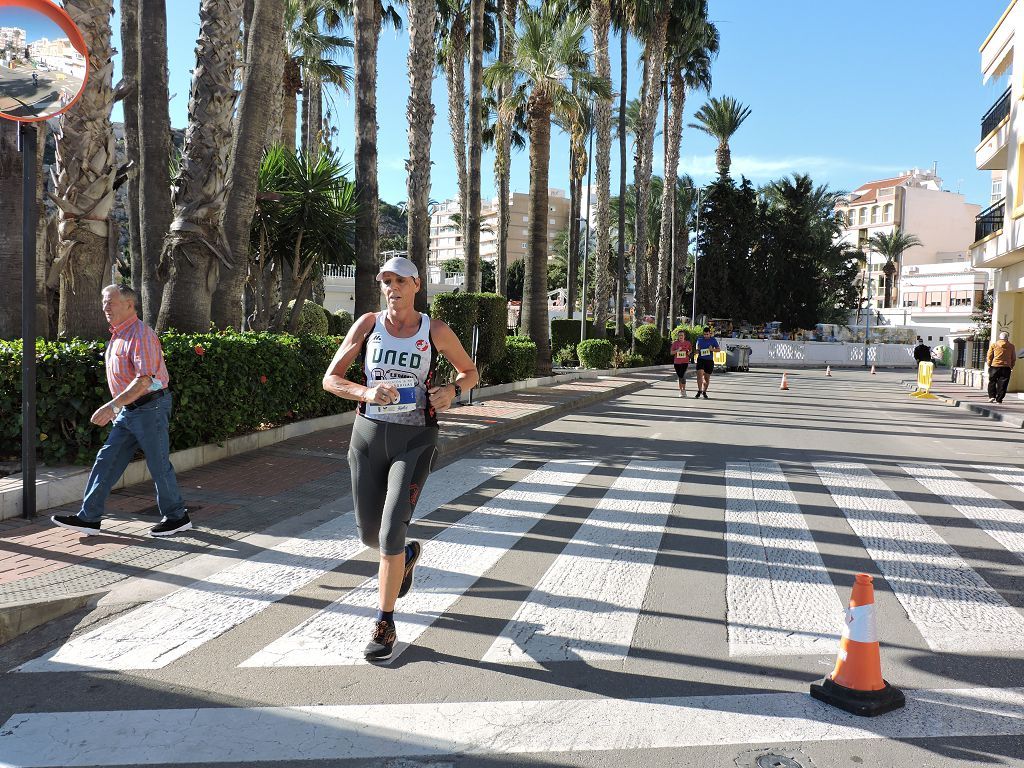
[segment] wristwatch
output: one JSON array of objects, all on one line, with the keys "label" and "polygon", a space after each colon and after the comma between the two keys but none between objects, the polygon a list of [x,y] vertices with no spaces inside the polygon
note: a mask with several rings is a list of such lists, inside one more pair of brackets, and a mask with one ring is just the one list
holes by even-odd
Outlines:
[{"label": "wristwatch", "polygon": [[122,410],[123,406],[118,405],[111,403],[110,407],[115,416],[119,415],[120,411]]},{"label": "wristwatch", "polygon": [[452,382],[452,386],[454,387],[455,393],[455,397],[457,398],[461,396],[462,392],[462,388],[456,383]]}]

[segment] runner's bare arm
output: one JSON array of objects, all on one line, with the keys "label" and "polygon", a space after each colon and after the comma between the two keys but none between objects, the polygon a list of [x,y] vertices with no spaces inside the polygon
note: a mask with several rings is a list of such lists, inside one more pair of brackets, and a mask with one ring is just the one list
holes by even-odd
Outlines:
[{"label": "runner's bare arm", "polygon": [[[437,351],[444,355],[458,373],[454,382],[464,391],[471,389],[480,381],[476,367],[454,332],[447,324],[440,320],[431,320],[431,336]],[[439,387],[432,387],[429,393],[431,405],[438,411],[446,410],[455,398],[455,388],[447,384]]]},{"label": "runner's bare arm", "polygon": [[353,325],[339,347],[332,360],[323,379],[323,390],[345,399],[386,404],[394,401],[397,396],[397,390],[391,385],[385,384],[373,387],[368,387],[349,380],[345,377],[349,367],[358,356],[362,348],[363,342],[373,329],[377,316],[370,312],[360,317]]}]

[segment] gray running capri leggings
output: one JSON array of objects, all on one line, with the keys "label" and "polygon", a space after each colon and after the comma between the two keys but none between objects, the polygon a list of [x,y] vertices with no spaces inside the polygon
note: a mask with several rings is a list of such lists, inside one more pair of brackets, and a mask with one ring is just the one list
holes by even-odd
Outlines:
[{"label": "gray running capri leggings", "polygon": [[378,548],[383,555],[403,554],[408,528],[416,502],[437,455],[438,427],[375,421],[358,415],[354,423],[348,454],[356,518],[361,540],[367,547]]}]

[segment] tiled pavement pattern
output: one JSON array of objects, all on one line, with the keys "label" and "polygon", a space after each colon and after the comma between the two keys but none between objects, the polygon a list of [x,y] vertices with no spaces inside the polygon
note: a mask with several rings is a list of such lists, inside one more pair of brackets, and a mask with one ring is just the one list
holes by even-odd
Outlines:
[{"label": "tiled pavement pattern", "polygon": [[1008,393],[1003,403],[990,403],[986,390],[974,388],[948,381],[940,381],[936,380],[931,388],[931,392],[942,398],[957,400],[961,407],[983,415],[996,418],[1011,426],[1018,427],[1024,426],[1024,399],[1018,398],[1016,393]]},{"label": "tiled pavement pattern", "polygon": [[[119,581],[214,548],[223,547],[286,518],[316,508],[350,493],[350,479],[346,456],[351,426],[309,434],[183,473],[178,478],[197,530],[166,540],[149,539],[145,534],[158,518],[152,485],[145,482],[112,494],[103,526],[108,535],[84,537],[49,524],[49,514],[73,514],[79,509],[77,503],[50,510],[31,521],[17,520],[0,521],[0,606],[103,591]],[[573,382],[504,394],[442,415],[442,453],[465,447],[609,396],[615,389],[631,383],[625,378]]]}]

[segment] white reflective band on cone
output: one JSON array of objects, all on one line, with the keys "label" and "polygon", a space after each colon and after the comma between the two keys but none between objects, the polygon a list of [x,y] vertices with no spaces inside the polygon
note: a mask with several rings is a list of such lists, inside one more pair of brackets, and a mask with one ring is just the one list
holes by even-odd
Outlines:
[{"label": "white reflective band on cone", "polygon": [[874,603],[847,609],[845,617],[845,624],[843,632],[843,637],[854,641],[867,643],[878,642],[878,636],[875,616]]}]

